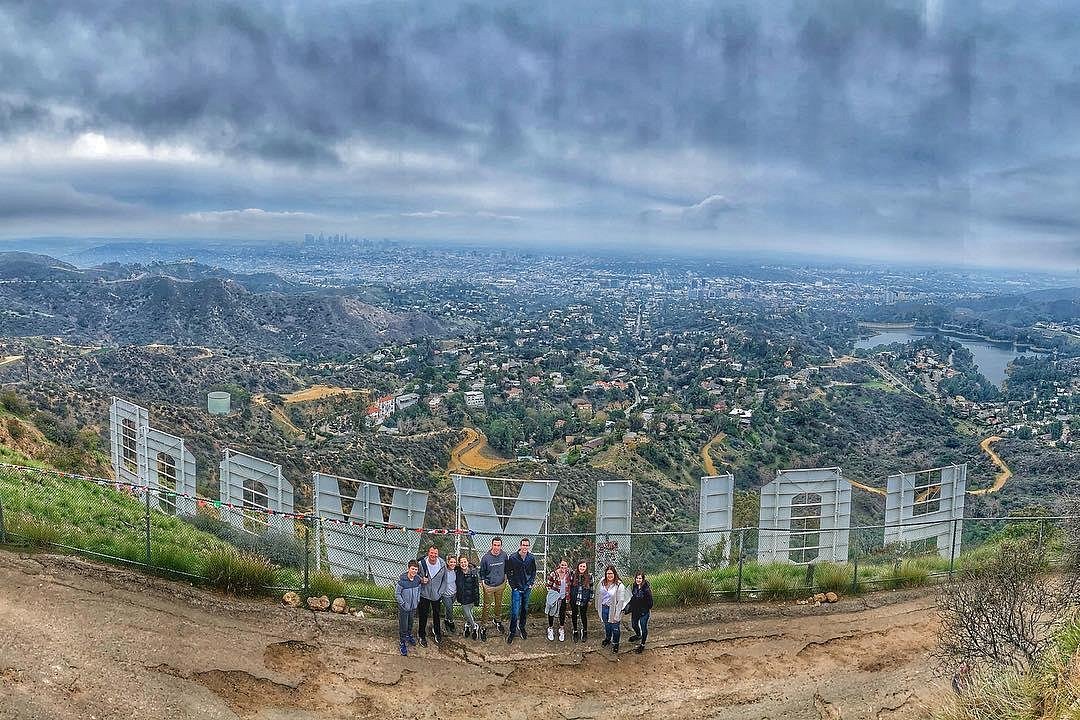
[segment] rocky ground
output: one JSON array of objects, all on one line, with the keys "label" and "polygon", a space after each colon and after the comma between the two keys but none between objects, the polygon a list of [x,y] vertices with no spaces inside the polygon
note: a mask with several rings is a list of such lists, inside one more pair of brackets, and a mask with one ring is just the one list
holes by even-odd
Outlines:
[{"label": "rocky ground", "polygon": [[529,640],[513,644],[454,640],[401,658],[390,619],[334,615],[284,607],[270,600],[236,599],[94,563],[52,555],[0,552],[0,718],[21,720],[135,718],[256,718],[260,720],[363,718],[564,718],[661,717],[665,720],[713,718],[924,718],[948,685],[933,676],[929,659],[935,623],[932,596],[914,593],[887,593],[820,607],[785,605],[730,605],[654,613],[651,648],[644,654],[610,655],[592,638],[587,646],[547,642],[536,619]]}]

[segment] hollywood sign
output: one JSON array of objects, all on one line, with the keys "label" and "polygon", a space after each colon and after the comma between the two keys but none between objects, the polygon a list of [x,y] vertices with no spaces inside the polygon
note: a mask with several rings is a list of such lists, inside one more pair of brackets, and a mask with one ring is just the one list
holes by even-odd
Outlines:
[{"label": "hollywood sign", "polygon": [[[316,560],[338,575],[364,577],[387,586],[395,581],[401,564],[417,555],[429,497],[428,491],[387,485],[315,472],[312,478],[313,511],[319,517]],[[774,480],[760,489],[757,559],[764,562],[846,562],[849,554],[852,485],[837,467],[778,471]],[[196,461],[182,439],[152,428],[147,409],[115,397],[109,415],[113,467],[116,479],[147,490],[149,506],[171,515],[195,515]],[[453,475],[457,512],[456,551],[469,542],[477,553],[485,552],[494,536],[531,537],[542,560],[547,556],[546,538],[551,507],[558,481]],[[887,480],[884,543],[933,542],[943,558],[959,552],[966,485],[966,464],[889,476]],[[244,531],[294,533],[295,489],[278,464],[226,448],[219,465],[219,493],[222,519]],[[624,565],[632,540],[633,486],[630,480],[609,479],[597,481],[595,524],[596,563]],[[734,479],[728,474],[702,477],[699,497],[697,541],[701,550],[717,546],[732,548]]]}]

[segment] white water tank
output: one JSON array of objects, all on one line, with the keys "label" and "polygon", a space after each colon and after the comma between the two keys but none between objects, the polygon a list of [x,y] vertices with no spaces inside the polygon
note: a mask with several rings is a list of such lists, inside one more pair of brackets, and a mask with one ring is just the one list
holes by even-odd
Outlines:
[{"label": "white water tank", "polygon": [[208,392],[207,401],[208,413],[215,415],[227,415],[230,411],[231,398],[230,393],[221,391]]}]

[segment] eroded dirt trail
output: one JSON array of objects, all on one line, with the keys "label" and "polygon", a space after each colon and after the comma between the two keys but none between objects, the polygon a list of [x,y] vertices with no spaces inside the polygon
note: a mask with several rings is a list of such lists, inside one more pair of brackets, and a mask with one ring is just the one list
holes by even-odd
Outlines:
[{"label": "eroded dirt trail", "polygon": [[186,586],[66,558],[0,554],[0,718],[260,718],[443,718],[592,718],[657,716],[665,718],[919,718],[944,686],[930,674],[927,657],[933,642],[932,598],[909,595],[883,595],[824,608],[732,605],[654,614],[651,647],[644,655],[622,654],[617,658],[600,649],[595,629],[587,647],[546,642],[536,618],[529,641],[476,643],[453,640],[403,658],[397,652],[391,620],[324,615],[279,607],[272,602],[229,599]]}]

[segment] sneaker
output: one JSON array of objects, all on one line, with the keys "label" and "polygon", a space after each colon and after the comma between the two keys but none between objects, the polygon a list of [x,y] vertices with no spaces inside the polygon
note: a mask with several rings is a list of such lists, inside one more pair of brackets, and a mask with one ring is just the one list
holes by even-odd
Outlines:
[{"label": "sneaker", "polygon": [[560,642],[564,642],[565,640],[565,632],[563,628],[559,628],[558,638]]},{"label": "sneaker", "polygon": [[640,644],[634,649],[635,653],[639,654],[643,653],[644,649],[645,649],[644,645]]},{"label": "sneaker", "polygon": [[454,621],[450,620],[445,620],[445,624],[448,630],[452,633],[456,632],[456,625]]},{"label": "sneaker", "polygon": [[[480,631],[479,627],[474,625],[471,632],[472,638],[474,641],[479,639]],[[486,634],[485,637],[486,640]]]},{"label": "sneaker", "polygon": [[547,638],[550,642],[554,640],[554,631],[552,627],[547,628]]},{"label": "sneaker", "polygon": [[480,628],[479,635],[480,633],[480,640],[486,642],[488,638],[487,629],[485,626],[484,628]]},{"label": "sneaker", "polygon": [[408,654],[408,649],[406,644],[403,640],[400,644],[400,652],[402,656],[407,656]]},{"label": "sneaker", "polygon": [[618,643],[613,643],[611,647],[612,648],[612,652],[613,654],[617,654],[618,653],[619,645]]},{"label": "sneaker", "polygon": [[519,632],[520,638],[523,640],[527,639],[527,634],[525,629],[521,628]]},{"label": "sneaker", "polygon": [[437,634],[433,634],[433,640],[437,646],[441,645],[442,641],[442,637],[441,633]]},{"label": "sneaker", "polygon": [[421,647],[428,647],[427,638],[423,636],[421,636],[419,640],[419,643]]},{"label": "sneaker", "polygon": [[582,629],[580,639],[581,637],[581,642],[584,643],[587,639],[587,631],[583,630]]},{"label": "sneaker", "polygon": [[463,628],[462,638],[468,638],[472,630],[467,626]]},{"label": "sneaker", "polygon": [[636,634],[634,634],[629,638],[629,642],[634,643],[638,642],[640,638],[640,636]]},{"label": "sneaker", "polygon": [[500,634],[505,634],[506,630],[504,624],[499,620],[497,619],[493,621]]},{"label": "sneaker", "polygon": [[506,642],[509,645],[513,643],[514,636],[513,634],[509,634],[508,633]]},{"label": "sneaker", "polygon": [[606,647],[611,644],[611,643],[610,639],[606,638],[602,641],[601,645],[602,647]]}]

